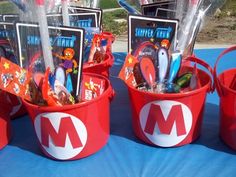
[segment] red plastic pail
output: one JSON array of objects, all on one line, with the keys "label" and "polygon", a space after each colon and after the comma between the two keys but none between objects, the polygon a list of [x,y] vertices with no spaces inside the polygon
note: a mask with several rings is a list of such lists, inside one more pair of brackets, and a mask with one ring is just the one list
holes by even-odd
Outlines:
[{"label": "red plastic pail", "polygon": [[11,134],[10,117],[10,107],[11,107],[9,102],[7,101],[6,96],[7,98],[7,93],[3,91],[0,90],[0,123],[0,149],[1,149],[6,146],[9,142],[11,138]]},{"label": "red plastic pail", "polygon": [[22,101],[21,98],[18,97],[12,94],[8,93],[6,97],[7,100],[10,101],[11,105],[11,109],[10,114],[11,119],[15,119],[26,114],[26,110]]},{"label": "red plastic pail", "polygon": [[102,32],[103,39],[107,40],[107,43],[106,52],[108,52],[112,53],[112,44],[115,40],[115,39],[114,35],[110,32]]},{"label": "red plastic pail", "polygon": [[109,137],[109,133],[110,101],[113,95],[113,91],[110,84],[109,80],[103,76],[98,75],[90,73],[85,74],[92,77],[100,78],[104,79],[106,83],[104,93],[100,96],[90,101],[80,103],[73,105],[66,105],[62,107],[55,107],[37,106],[25,101],[24,102],[34,126],[41,148],[45,155],[51,158],[59,160],[74,160],[82,158],[90,155],[96,152],[102,148],[107,142]]},{"label": "red plastic pail", "polygon": [[226,54],[232,51],[236,50],[236,46],[234,46],[227,49],[220,54],[215,64],[214,69],[214,79],[218,95],[219,95],[220,99],[220,105],[219,103],[220,109],[220,136],[225,143],[233,149],[236,150],[236,90],[231,88],[231,85],[235,79],[236,75],[236,68],[232,69],[229,69],[224,71],[217,76],[217,66],[220,59]]},{"label": "red plastic pail", "polygon": [[[201,87],[195,90],[183,93],[158,94],[145,92],[139,90],[134,87],[128,86],[128,90],[131,102],[132,114],[132,122],[134,131],[137,137],[149,144],[158,146],[163,147],[173,147],[185,145],[190,143],[199,137],[201,130],[206,94],[213,90],[211,76],[203,70],[197,69],[201,86]],[[208,69],[212,74],[212,70],[210,66],[201,60],[193,57],[190,57],[186,59],[198,63],[199,63]],[[185,73],[194,69],[193,67],[189,66],[182,66],[180,73]]]},{"label": "red plastic pail", "polygon": [[87,63],[84,63],[83,68],[83,72],[88,72],[93,73],[100,74],[106,77],[109,77],[109,70],[112,65],[113,65],[114,61],[114,57],[111,53],[107,52],[105,55],[105,60],[100,63],[96,64],[89,65],[91,64]]}]

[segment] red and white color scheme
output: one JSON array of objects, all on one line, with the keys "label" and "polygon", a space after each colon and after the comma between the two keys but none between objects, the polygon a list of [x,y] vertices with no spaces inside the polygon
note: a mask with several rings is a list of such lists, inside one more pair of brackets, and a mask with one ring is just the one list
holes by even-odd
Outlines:
[{"label": "red and white color scheme", "polygon": [[7,99],[7,93],[1,90],[0,91],[0,124],[0,150],[6,146],[10,141],[11,137],[11,133],[10,116],[9,114],[11,109],[11,104]]},{"label": "red and white color scheme", "polygon": [[45,113],[38,115],[35,119],[34,124],[37,136],[43,148],[48,154],[57,159],[62,160],[67,160],[72,158],[78,155],[82,151],[86,144],[87,140],[87,131],[85,126],[81,120],[69,114],[58,112],[52,113]]},{"label": "red and white color scheme", "polygon": [[[207,93],[213,90],[211,82],[211,76],[203,70],[197,69],[200,82],[202,87],[188,92],[182,93],[170,93],[158,94],[139,90],[127,84],[128,89],[131,102],[132,114],[132,122],[134,131],[137,137],[143,141],[149,144],[164,147],[173,147],[185,145],[190,143],[197,139],[200,135],[202,122],[203,119],[204,107],[206,96]],[[199,63],[208,69],[212,74],[212,70],[210,66],[199,59],[192,57],[190,59]],[[192,72],[194,68],[190,66],[183,66],[180,71],[180,73]]]},{"label": "red and white color scheme", "polygon": [[42,150],[45,155],[53,159],[60,160],[75,160],[86,157],[99,151],[107,142],[109,137],[110,131],[110,126],[109,122],[110,114],[110,102],[114,94],[110,83],[108,79],[103,76],[90,73],[83,73],[84,76],[92,77],[104,80],[105,84],[104,91],[101,95],[96,98],[89,101],[77,103],[72,105],[56,106],[40,106],[32,104],[24,100],[22,100],[34,125],[35,131]]},{"label": "red and white color scheme", "polygon": [[186,138],[189,133],[192,126],[192,113],[186,105],[176,101],[170,101],[166,100],[164,101],[154,101],[147,104],[141,109],[140,114],[140,124],[144,134],[153,144],[163,147],[169,147],[174,146],[178,144]]},{"label": "red and white color scheme", "polygon": [[[214,79],[216,87],[217,92],[219,96],[220,104],[219,102],[220,110],[220,136],[223,141],[230,147],[234,150],[236,150],[236,110],[235,112],[236,104],[235,106],[236,100],[236,91],[235,93],[236,85],[236,68],[233,68],[222,71],[218,76],[217,71],[218,65],[220,60],[225,58],[224,56],[230,52],[234,52],[235,54],[236,49],[236,45],[233,46],[228,48],[223,51],[222,52],[218,57],[215,64],[214,69]],[[232,61],[235,58],[231,58]]]}]

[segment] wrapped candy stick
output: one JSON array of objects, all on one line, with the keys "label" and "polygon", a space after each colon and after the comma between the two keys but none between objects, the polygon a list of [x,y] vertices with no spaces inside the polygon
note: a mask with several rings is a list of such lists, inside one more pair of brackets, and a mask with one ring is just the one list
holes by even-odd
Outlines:
[{"label": "wrapped candy stick", "polygon": [[52,53],[50,49],[51,48],[49,36],[47,20],[45,10],[44,4],[44,0],[35,0],[36,5],[37,9],[37,14],[39,25],[40,34],[42,47],[43,52],[43,56],[46,68],[49,67],[51,71],[54,71],[54,67]]},{"label": "wrapped candy stick", "polygon": [[93,0],[92,2],[92,6],[90,7],[94,8],[97,8],[99,5],[100,1],[98,0]]},{"label": "wrapped candy stick", "polygon": [[188,42],[189,36],[191,31],[192,23],[194,23],[194,18],[198,11],[199,7],[203,0],[190,0],[189,3],[188,12],[187,10],[186,16],[182,25],[181,25],[182,27],[179,32],[178,39],[178,44],[176,48],[176,49],[181,51],[183,52],[188,44],[189,44],[189,40]]},{"label": "wrapped candy stick", "polygon": [[62,10],[63,24],[65,26],[70,26],[69,15],[68,9],[68,5],[69,1],[67,0],[63,0],[61,1],[62,3]]}]

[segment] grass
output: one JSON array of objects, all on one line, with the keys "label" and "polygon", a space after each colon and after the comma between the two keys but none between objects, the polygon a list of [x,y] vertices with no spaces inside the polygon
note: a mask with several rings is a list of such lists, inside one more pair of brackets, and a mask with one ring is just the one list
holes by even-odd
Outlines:
[{"label": "grass", "polygon": [[2,1],[1,3],[0,1],[0,14],[12,14],[17,13],[16,6],[12,3],[10,3],[6,1]]},{"label": "grass", "polygon": [[110,12],[108,12],[104,13],[103,18],[103,30],[106,31],[112,32],[114,34],[119,35],[125,33],[127,30],[127,22],[118,22],[114,20],[117,19],[127,19],[127,13],[126,11],[122,9],[120,9]]},{"label": "grass", "polygon": [[117,4],[117,0],[100,0],[100,8],[105,9],[112,8],[116,8],[120,7],[118,3]]},{"label": "grass", "polygon": [[227,0],[225,4],[224,5],[221,10],[222,10],[222,15],[225,16],[226,16],[228,12],[229,12],[231,16],[236,16],[236,1],[234,0]]}]

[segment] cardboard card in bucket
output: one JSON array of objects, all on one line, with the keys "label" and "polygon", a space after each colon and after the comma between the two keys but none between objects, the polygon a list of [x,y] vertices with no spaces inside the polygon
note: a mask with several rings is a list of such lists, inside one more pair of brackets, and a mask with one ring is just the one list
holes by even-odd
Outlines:
[{"label": "cardboard card in bucket", "polygon": [[128,52],[132,52],[130,53],[137,56],[140,55],[144,55],[152,53],[158,48],[161,47],[168,49],[171,47],[174,48],[176,45],[176,41],[178,24],[178,20],[164,19],[159,18],[149,17],[134,15],[129,15],[128,20],[128,26],[129,30],[128,37]]},{"label": "cardboard card in bucket", "polygon": [[122,79],[128,84],[138,88],[139,90],[152,92],[157,93],[176,93],[183,92],[195,89],[199,87],[197,68],[192,71],[194,72],[181,73],[184,75],[178,75],[181,64],[182,59],[178,52],[175,52],[176,40],[178,24],[177,20],[154,18],[150,17],[146,17],[134,15],[129,15],[129,35],[128,48],[130,53],[127,57],[120,73],[119,76]]},{"label": "cardboard card in bucket", "polygon": [[[51,96],[55,98],[55,105],[56,105],[60,102],[62,104],[72,104],[78,100],[81,78],[82,60],[83,52],[84,34],[84,30],[80,28],[58,27],[50,26],[48,27],[50,36],[50,40],[52,48],[53,58],[53,62],[55,66],[55,71],[50,71],[54,73],[52,73],[44,66],[41,44],[38,25],[36,24],[29,24],[17,22],[16,25],[16,29],[18,44],[18,50],[20,63],[20,67],[27,68],[29,72],[33,74],[34,83],[42,92],[42,97],[46,96],[49,100],[49,91]],[[62,94],[61,97],[64,100],[56,99],[54,93],[58,94]],[[41,98],[39,94],[36,99],[30,102],[40,102]],[[51,94],[50,87],[55,91]],[[43,100],[41,104],[44,104]]]},{"label": "cardboard card in bucket", "polygon": [[160,10],[158,13],[158,9],[165,9],[174,10],[176,6],[176,1],[174,0],[164,0],[162,1],[156,2],[148,4],[141,5],[141,10],[143,15],[151,16],[155,16],[159,17],[168,16],[168,11],[162,11],[160,14]]},{"label": "cardboard card in bucket", "polygon": [[[75,13],[85,13],[86,16],[86,13],[94,13],[94,11],[97,15],[97,23],[99,27],[101,27],[102,21],[102,9],[98,8],[92,8],[82,7],[74,6],[70,6],[68,7],[70,12]],[[61,12],[61,5],[59,8],[59,12]]]},{"label": "cardboard card in bucket", "polygon": [[17,45],[15,32],[14,25],[12,22],[0,22],[0,56],[4,57],[15,63],[17,63],[17,58],[15,54],[16,54],[17,49]]},{"label": "cardboard card in bucket", "polygon": [[[71,27],[78,27],[82,28],[89,27],[98,27],[97,14],[95,12],[91,12],[89,13],[77,13],[69,14],[70,24]],[[49,25],[56,26],[61,26],[63,21],[62,18],[62,14],[49,14],[47,15],[48,23]]]},{"label": "cardboard card in bucket", "polygon": [[[85,12],[83,13],[79,12],[77,13],[69,14],[70,24],[71,28],[72,27],[78,28],[77,27],[86,29],[85,30],[84,49],[83,58],[85,62],[86,60],[87,59],[88,59],[91,47],[92,41],[94,34],[99,34],[100,32],[100,23],[98,23],[98,14],[95,12]],[[62,15],[60,14],[49,14],[47,15],[48,23],[51,25],[57,26],[61,26],[63,23]]]},{"label": "cardboard card in bucket", "polygon": [[3,14],[2,17],[3,21],[8,22],[12,22],[19,21],[20,20],[20,16],[17,14]]}]

